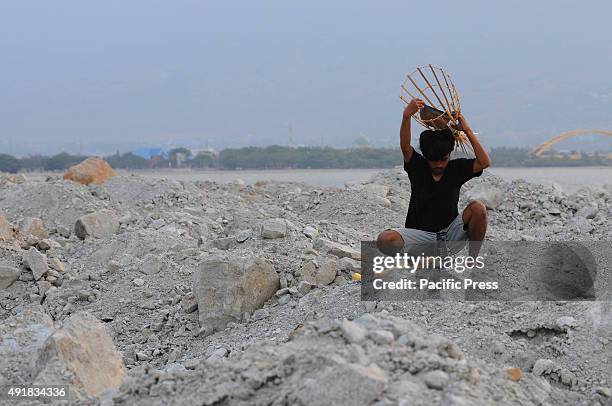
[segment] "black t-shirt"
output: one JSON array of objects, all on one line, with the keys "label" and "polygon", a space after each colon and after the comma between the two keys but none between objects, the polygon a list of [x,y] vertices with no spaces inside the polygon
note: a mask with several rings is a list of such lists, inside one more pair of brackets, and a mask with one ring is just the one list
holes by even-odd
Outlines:
[{"label": "black t-shirt", "polygon": [[418,229],[426,231],[437,232],[447,227],[458,215],[458,203],[461,186],[469,180],[482,174],[482,170],[477,173],[472,172],[475,159],[461,158],[450,160],[441,179],[437,182],[433,179],[431,171],[425,158],[415,150],[409,162],[404,162],[404,168],[410,178],[411,192],[409,207],[404,227]]}]

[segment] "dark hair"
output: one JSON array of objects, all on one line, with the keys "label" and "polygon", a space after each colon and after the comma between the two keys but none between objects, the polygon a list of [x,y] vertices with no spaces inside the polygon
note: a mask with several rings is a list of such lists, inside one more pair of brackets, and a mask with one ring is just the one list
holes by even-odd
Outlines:
[{"label": "dark hair", "polygon": [[447,154],[451,153],[455,146],[455,139],[453,133],[450,129],[445,129],[441,130],[426,130],[421,133],[419,138],[421,152],[426,159],[432,161],[439,161]]}]

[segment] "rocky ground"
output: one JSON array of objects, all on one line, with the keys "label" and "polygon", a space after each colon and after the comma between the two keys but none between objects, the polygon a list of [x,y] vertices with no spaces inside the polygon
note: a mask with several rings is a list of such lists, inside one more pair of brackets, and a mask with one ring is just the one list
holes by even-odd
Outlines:
[{"label": "rocky ground", "polygon": [[[373,239],[381,229],[402,225],[410,197],[408,177],[399,169],[379,173],[368,183],[338,188],[318,188],[307,185],[269,182],[247,185],[238,180],[229,184],[146,179],[138,176],[114,176],[102,185],[84,185],[57,177],[32,182],[23,177],[0,177],[0,385],[71,384],[71,404],[136,405],[288,404],[467,405],[479,404],[540,405],[612,405],[612,305],[608,302],[361,302],[359,284],[352,279],[360,269],[359,242]],[[472,198],[482,198],[490,208],[488,239],[519,241],[612,240],[612,189],[585,190],[569,195],[560,190],[520,181],[507,182],[486,174],[465,184],[460,205]]]}]

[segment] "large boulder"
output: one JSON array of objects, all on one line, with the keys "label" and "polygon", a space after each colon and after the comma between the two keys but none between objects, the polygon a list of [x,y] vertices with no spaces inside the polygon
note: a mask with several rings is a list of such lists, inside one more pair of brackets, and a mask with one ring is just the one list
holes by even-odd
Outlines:
[{"label": "large boulder", "polygon": [[6,218],[3,212],[0,209],[0,241],[7,241],[12,239],[13,237],[13,229],[11,225]]},{"label": "large boulder", "polygon": [[466,195],[469,201],[479,200],[489,209],[495,210],[500,206],[503,200],[503,192],[498,188],[484,183],[480,183],[468,191]]},{"label": "large boulder", "polygon": [[105,160],[95,157],[90,157],[78,164],[70,167],[68,171],[64,175],[64,179],[73,181],[88,185],[92,183],[100,185],[106,182],[111,177],[116,176],[116,172],[112,168]]},{"label": "large boulder", "polygon": [[225,258],[215,257],[206,260],[202,263],[199,270],[194,273],[193,291],[197,300],[200,325],[205,333],[210,333],[224,328],[228,322],[240,320],[245,313],[251,313],[262,306],[280,287],[279,277],[271,263],[261,258]]},{"label": "large boulder", "polygon": [[96,212],[85,215],[78,219],[75,225],[75,233],[79,238],[84,239],[88,237],[97,238],[107,238],[117,233],[119,229],[120,225],[119,219],[113,211],[107,209],[103,209]]},{"label": "large boulder", "polygon": [[76,388],[78,392],[91,396],[98,396],[108,391],[117,390],[120,386],[126,374],[126,370],[122,359],[104,325],[92,314],[84,312],[74,314],[64,321],[62,327],[49,336],[40,350],[35,365],[37,376],[35,383],[40,384],[46,384],[58,379],[58,375],[70,377],[68,383]]}]

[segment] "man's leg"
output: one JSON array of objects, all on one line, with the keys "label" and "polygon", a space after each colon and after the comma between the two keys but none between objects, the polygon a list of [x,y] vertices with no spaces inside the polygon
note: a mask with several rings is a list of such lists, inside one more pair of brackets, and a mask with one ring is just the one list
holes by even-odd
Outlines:
[{"label": "man's leg", "polygon": [[386,255],[393,256],[398,253],[405,253],[412,256],[417,256],[429,252],[435,245],[436,237],[436,233],[429,232],[416,229],[406,228],[397,228],[393,229],[387,229],[379,234],[376,243],[378,249]]},{"label": "man's leg", "polygon": [[392,256],[399,252],[401,252],[404,246],[404,240],[399,232],[392,230],[385,230],[379,234],[376,243],[377,247],[380,251],[386,255]]},{"label": "man's leg", "polygon": [[470,256],[475,257],[477,256],[479,252],[486,233],[488,219],[486,206],[480,201],[476,200],[471,202],[470,202],[463,212],[462,217],[464,225],[464,229],[467,229],[469,240],[469,252]]}]

